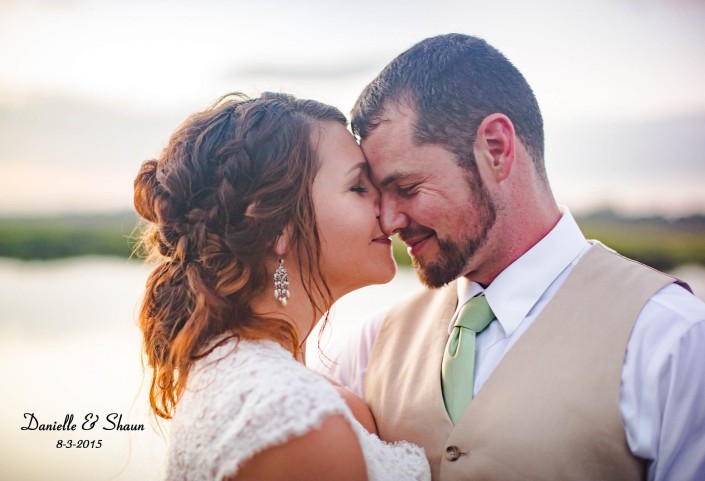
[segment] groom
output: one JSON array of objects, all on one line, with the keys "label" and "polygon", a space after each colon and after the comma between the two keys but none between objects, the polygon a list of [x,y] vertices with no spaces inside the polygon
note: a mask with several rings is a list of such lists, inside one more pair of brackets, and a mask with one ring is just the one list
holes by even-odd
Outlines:
[{"label": "groom", "polygon": [[583,236],[570,212],[556,205],[545,170],[542,118],[535,96],[520,72],[501,53],[480,39],[455,33],[426,39],[398,56],[364,89],[352,111],[352,129],[359,138],[381,196],[381,226],[387,234],[396,233],[407,244],[420,278],[429,288],[391,309],[383,319],[366,324],[359,337],[346,340],[339,352],[325,352],[336,363],[337,378],[363,395],[375,416],[381,438],[390,441],[404,439],[423,446],[429,458],[434,480],[484,479],[607,480],[705,480],[705,305],[673,278],[625,258]]}]

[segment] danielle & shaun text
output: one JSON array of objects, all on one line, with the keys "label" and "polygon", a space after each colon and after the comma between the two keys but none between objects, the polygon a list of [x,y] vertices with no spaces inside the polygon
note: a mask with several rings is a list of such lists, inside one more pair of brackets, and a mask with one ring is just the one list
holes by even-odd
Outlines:
[{"label": "danielle & shaun text", "polygon": [[[83,421],[80,421],[80,428],[84,431],[89,431],[95,428],[101,428],[105,431],[145,431],[144,424],[135,424],[123,423],[123,414],[114,413],[110,413],[103,417],[97,414],[89,413],[84,416]],[[74,419],[74,414],[67,414],[62,422],[57,421],[47,422],[41,422],[34,413],[24,413],[24,416],[26,425],[22,426],[20,430],[36,431],[76,431],[79,425]]]}]

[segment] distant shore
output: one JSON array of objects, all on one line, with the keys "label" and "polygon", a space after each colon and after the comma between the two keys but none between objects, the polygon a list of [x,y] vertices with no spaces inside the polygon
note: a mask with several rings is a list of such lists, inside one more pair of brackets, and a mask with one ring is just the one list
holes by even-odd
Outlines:
[{"label": "distant shore", "polygon": [[[93,215],[73,215],[38,218],[0,218],[0,257],[28,260],[47,260],[90,255],[130,257],[133,251],[138,220],[133,212],[120,212],[111,214]],[[659,216],[641,217],[628,216],[609,210],[602,210],[575,217],[587,238],[599,240],[622,254],[661,270],[670,270],[680,265],[691,264],[705,265],[705,213],[672,219]],[[410,260],[402,243],[395,240],[394,247],[395,258],[400,265],[410,265]]]}]

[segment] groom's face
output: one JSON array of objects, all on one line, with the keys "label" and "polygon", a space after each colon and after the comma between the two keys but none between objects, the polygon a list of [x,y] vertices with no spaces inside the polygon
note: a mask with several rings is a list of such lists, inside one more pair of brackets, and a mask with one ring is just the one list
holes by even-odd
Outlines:
[{"label": "groom's face", "polygon": [[456,154],[439,144],[418,144],[413,137],[416,116],[412,109],[401,105],[387,109],[383,121],[360,143],[372,171],[372,179],[381,192],[380,209],[380,224],[387,235],[397,233],[406,245],[421,279],[428,287],[439,287],[462,275],[483,268],[483,253],[496,218],[496,207],[482,180],[468,168],[460,165]]}]

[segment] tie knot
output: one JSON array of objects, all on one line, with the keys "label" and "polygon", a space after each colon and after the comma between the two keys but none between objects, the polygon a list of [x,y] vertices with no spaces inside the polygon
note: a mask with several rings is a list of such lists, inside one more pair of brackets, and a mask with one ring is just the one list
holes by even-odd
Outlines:
[{"label": "tie knot", "polygon": [[482,332],[492,321],[495,317],[487,301],[486,297],[483,295],[471,299],[464,304],[459,313],[454,325],[468,329],[478,333]]}]

